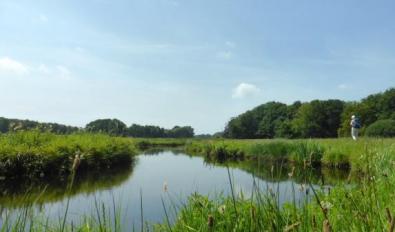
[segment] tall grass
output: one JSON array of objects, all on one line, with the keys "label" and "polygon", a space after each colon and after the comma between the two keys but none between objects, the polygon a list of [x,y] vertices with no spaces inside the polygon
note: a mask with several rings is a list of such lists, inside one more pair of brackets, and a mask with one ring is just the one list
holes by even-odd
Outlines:
[{"label": "tall grass", "polygon": [[[196,149],[205,146],[212,148],[218,145],[220,149],[237,148],[244,152],[244,157],[253,161],[256,157],[276,152],[281,155],[284,151],[292,151],[287,159],[297,162],[313,163],[316,159],[322,163],[326,162],[335,163],[329,154],[345,154],[349,163],[362,172],[358,182],[347,185],[337,185],[330,188],[322,188],[307,182],[304,188],[297,189],[293,187],[291,191],[304,191],[308,196],[303,204],[298,204],[294,201],[283,204],[279,202],[279,190],[262,190],[253,179],[254,185],[253,191],[247,196],[242,193],[234,193],[232,179],[229,172],[229,187],[233,193],[229,196],[220,195],[214,198],[197,194],[192,194],[185,203],[169,207],[162,201],[164,212],[164,223],[155,223],[141,228],[145,231],[240,231],[394,231],[395,223],[394,217],[395,209],[394,193],[395,183],[395,145],[392,140],[364,140],[353,144],[345,140],[338,140],[339,147],[335,147],[337,141],[329,140],[311,140],[305,141],[297,140],[295,141],[275,141],[283,143],[284,148],[273,148],[271,144],[266,147],[258,143],[271,143],[266,141],[248,141],[243,144],[239,141],[215,141],[210,144],[206,142],[193,145]],[[122,220],[119,215],[111,219],[108,206],[95,201],[96,211],[90,215],[85,215],[83,220],[76,224],[66,221],[63,231],[119,231],[121,227],[116,225],[122,224]],[[28,207],[12,221],[6,220],[0,231],[58,231],[63,227],[56,226],[64,220],[57,222],[49,221],[29,211]],[[249,153],[254,146],[263,146],[256,151],[263,152],[257,155]],[[172,218],[168,208],[174,209],[176,215]],[[289,174],[289,179],[295,174],[293,169]],[[143,212],[143,205],[141,199],[141,212]],[[126,230],[131,231],[131,227]]]},{"label": "tall grass", "polygon": [[191,154],[201,155],[222,161],[227,160],[244,159],[249,160],[274,161],[289,162],[307,166],[322,166],[345,168],[351,168],[356,171],[361,170],[362,164],[359,157],[365,153],[365,147],[372,148],[379,152],[389,148],[395,143],[395,139],[371,139],[367,138],[354,141],[350,139],[343,138],[341,139],[319,139],[297,140],[202,140],[197,140],[191,141],[186,144],[186,151]]},{"label": "tall grass", "polygon": [[136,149],[132,141],[124,138],[117,138],[99,134],[87,134],[57,135],[49,133],[44,133],[36,131],[28,131],[5,134],[0,134],[0,175],[2,179],[18,179],[40,180],[44,178],[65,178],[71,173],[74,157],[76,156],[80,157],[80,170],[96,170],[112,168],[131,163],[133,159],[133,155],[136,154]]},{"label": "tall grass", "polygon": [[[292,201],[281,206],[277,200],[277,193],[265,192],[256,187],[249,198],[240,193],[237,197],[232,196],[210,199],[206,196],[195,194],[189,197],[188,201],[181,209],[171,231],[322,231],[394,231],[395,195],[393,190],[395,186],[395,173],[392,171],[395,165],[395,146],[390,146],[378,153],[375,148],[368,149],[358,158],[366,174],[361,177],[360,182],[348,186],[340,185],[332,187],[329,191],[324,191],[310,184],[308,189],[302,189],[294,191],[306,191],[310,196],[301,206]],[[164,224],[156,227],[157,231],[169,231]]]}]

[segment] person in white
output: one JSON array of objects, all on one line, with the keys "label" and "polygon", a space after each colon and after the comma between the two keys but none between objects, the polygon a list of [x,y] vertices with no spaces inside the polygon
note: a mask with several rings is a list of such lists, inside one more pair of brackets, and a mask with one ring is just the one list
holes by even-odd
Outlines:
[{"label": "person in white", "polygon": [[351,135],[353,139],[353,140],[357,140],[358,139],[358,135],[360,126],[360,124],[358,120],[355,115],[352,115],[350,124],[351,128]]}]

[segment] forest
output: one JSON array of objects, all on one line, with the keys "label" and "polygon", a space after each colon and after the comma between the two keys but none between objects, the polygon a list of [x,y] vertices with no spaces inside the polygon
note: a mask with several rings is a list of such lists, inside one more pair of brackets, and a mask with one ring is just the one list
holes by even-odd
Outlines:
[{"label": "forest", "polygon": [[64,125],[56,123],[45,123],[29,120],[10,119],[2,117],[0,117],[0,133],[34,130],[38,130],[44,132],[49,132],[57,134],[70,134],[78,132],[83,132],[102,133],[114,136],[149,138],[189,138],[194,136],[194,129],[189,126],[175,126],[171,129],[162,128],[158,126],[133,124],[129,127],[123,122],[117,119],[101,119],[95,120],[89,123],[83,128]]},{"label": "forest", "polygon": [[360,101],[348,102],[336,99],[324,100],[313,100],[309,102],[303,102],[297,101],[289,105],[278,102],[269,102],[256,107],[231,119],[227,124],[224,131],[224,137],[229,138],[246,139],[269,138],[327,138],[344,137],[350,135],[350,118],[353,114],[359,117],[362,123],[361,134],[373,137],[391,137],[395,136],[395,88],[391,88],[383,92],[370,95]]}]

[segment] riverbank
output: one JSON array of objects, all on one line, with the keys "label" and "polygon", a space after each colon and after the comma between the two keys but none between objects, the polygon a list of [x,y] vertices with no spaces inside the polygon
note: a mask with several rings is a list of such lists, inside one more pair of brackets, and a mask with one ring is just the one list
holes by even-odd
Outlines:
[{"label": "riverbank", "polygon": [[279,139],[273,140],[212,140],[191,140],[186,145],[186,150],[188,153],[205,156],[207,159],[216,160],[220,162],[228,160],[258,160],[264,162],[289,162],[305,166],[320,166],[333,167],[345,169],[350,169],[353,171],[364,171],[363,158],[364,154],[369,150],[375,153],[380,153],[389,151],[395,156],[395,139],[360,138],[357,142],[347,138],[339,138],[337,139],[315,139],[293,140],[283,140]]},{"label": "riverbank", "polygon": [[0,176],[2,180],[22,179],[24,180],[39,181],[43,179],[66,179],[77,165],[80,172],[100,170],[114,168],[129,165],[133,162],[133,156],[137,154],[137,150],[133,142],[125,138],[120,138],[99,134],[85,134],[57,135],[50,133],[45,133],[34,131],[0,134]]},{"label": "riverbank", "polygon": [[[237,163],[243,165],[236,167],[251,173],[254,178],[261,176],[271,177],[278,176],[282,182],[297,180],[288,191],[296,196],[299,191],[309,196],[303,204],[299,204],[292,200],[285,204],[279,202],[279,190],[275,188],[263,190],[257,187],[243,194],[235,190],[238,186],[229,174],[229,188],[232,194],[227,196],[219,195],[209,197],[198,193],[190,195],[186,202],[181,202],[165,192],[163,194],[163,223],[143,222],[145,231],[239,231],[342,231],[346,228],[351,231],[391,231],[395,224],[395,206],[393,190],[395,186],[395,139],[362,139],[356,142],[348,139],[280,140],[219,140],[137,139],[108,137],[103,135],[81,134],[57,137],[51,134],[34,134],[34,132],[25,132],[20,134],[1,135],[0,154],[9,151],[8,155],[17,157],[25,153],[33,157],[60,156],[67,158],[68,168],[72,169],[76,153],[81,156],[81,161],[77,172],[83,171],[83,160],[85,156],[98,161],[98,167],[104,168],[117,166],[100,166],[101,155],[108,160],[118,156],[105,156],[104,153],[114,150],[116,154],[125,154],[120,151],[130,151],[129,157],[133,160],[134,155],[143,147],[165,146],[169,144],[184,147],[190,153],[203,156],[213,162],[224,162],[231,167]],[[92,214],[81,215],[84,220],[79,223],[68,222],[67,210],[64,214],[66,224],[63,228],[63,213],[58,220],[49,220],[45,214],[37,213],[30,204],[23,208],[20,215],[16,215],[18,223],[11,219],[3,221],[4,231],[17,230],[45,231],[49,229],[53,231],[120,231],[121,225],[126,222],[124,216],[119,214],[116,205],[108,206],[108,202],[98,202],[91,202],[94,209]],[[354,182],[342,181],[329,186],[327,181],[313,180],[297,172],[311,172],[313,166],[349,168],[355,172],[364,172]],[[261,170],[269,161],[284,163],[280,171],[267,166],[265,170]],[[30,194],[31,202],[40,202],[41,194],[38,190],[36,194]],[[77,180],[71,183],[70,191],[80,188]],[[81,192],[94,193],[90,188],[81,188]],[[54,195],[54,201],[65,196],[64,194]],[[142,203],[141,214],[144,222],[144,203]],[[14,157],[16,163],[21,161]],[[340,160],[347,160],[343,164]],[[121,175],[121,182],[125,178]],[[146,198],[143,192],[142,199]],[[160,165],[164,165],[160,159]],[[129,148],[120,149],[125,146]]]},{"label": "riverbank", "polygon": [[[395,225],[395,204],[394,200],[395,175],[393,171],[395,164],[395,148],[391,140],[363,140],[353,145],[343,142],[343,149],[350,148],[356,148],[358,144],[363,145],[364,153],[360,148],[358,152],[350,153],[351,160],[358,159],[358,169],[364,170],[364,174],[360,177],[358,182],[348,185],[341,184],[326,188],[316,187],[307,192],[311,197],[311,201],[306,200],[305,204],[299,205],[291,201],[284,205],[278,203],[278,192],[274,189],[264,192],[257,189],[248,195],[233,195],[229,197],[220,197],[213,199],[198,194],[190,196],[188,202],[182,206],[174,223],[170,225],[166,223],[157,225],[158,231],[274,231],[388,231],[394,231]],[[328,140],[320,141],[314,140],[326,149],[337,141]],[[293,188],[289,190],[294,193],[298,191],[307,191],[306,188]],[[368,144],[380,145],[380,147],[372,147]],[[292,178],[293,172],[290,172],[288,177]],[[254,141],[250,141],[253,147]],[[230,183],[232,189],[234,184]]]},{"label": "riverbank", "polygon": [[[303,184],[292,184],[287,191],[295,196],[301,193],[306,194],[306,198],[302,202],[291,200],[284,204],[279,201],[281,192],[275,185],[265,189],[260,188],[258,179],[252,177],[251,181],[254,183],[252,191],[242,192],[237,190],[240,183],[234,182],[231,171],[228,175],[228,187],[230,191],[229,195],[218,194],[209,196],[196,193],[190,195],[187,200],[182,201],[166,190],[161,194],[162,204],[158,206],[163,214],[163,219],[161,223],[145,221],[146,205],[146,195],[140,192],[140,201],[124,207],[137,206],[142,213],[136,217],[144,223],[126,228],[121,225],[129,223],[130,218],[120,213],[117,203],[96,201],[92,202],[92,212],[82,215],[83,221],[75,222],[68,220],[72,215],[68,215],[67,211],[57,219],[48,219],[45,213],[38,213],[30,206],[24,207],[16,217],[19,224],[11,220],[4,220],[4,231],[20,230],[41,231],[128,231],[132,230],[147,231],[221,231],[348,231],[393,231],[395,210],[394,194],[393,190],[395,186],[395,173],[392,171],[395,165],[395,157],[391,155],[391,150],[385,150],[381,153],[376,153],[368,149],[364,156],[363,168],[368,171],[358,182],[346,185],[344,183],[334,186],[307,183]],[[289,181],[293,180],[295,173],[292,169],[288,174]],[[61,224],[66,221],[64,228]]]}]

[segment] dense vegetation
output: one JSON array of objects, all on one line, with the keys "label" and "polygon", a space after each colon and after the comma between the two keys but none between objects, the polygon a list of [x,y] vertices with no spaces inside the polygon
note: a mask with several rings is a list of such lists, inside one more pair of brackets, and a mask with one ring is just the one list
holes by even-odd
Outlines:
[{"label": "dense vegetation", "polygon": [[366,135],[370,136],[371,137],[395,137],[395,120],[389,119],[385,119],[387,120],[379,120],[373,123],[368,127],[366,129]]},{"label": "dense vegetation", "polygon": [[107,135],[84,134],[62,135],[57,135],[50,133],[44,133],[37,131],[30,131],[26,132],[20,132],[0,134],[0,177],[4,180],[14,179],[18,178],[24,180],[40,180],[44,178],[65,178],[71,173],[73,166],[78,165],[81,171],[89,170],[89,171],[113,168],[125,165],[130,165],[133,160],[133,156],[136,152],[135,146],[131,140],[124,138],[111,137]]},{"label": "dense vegetation", "polygon": [[126,136],[144,138],[189,138],[194,136],[194,129],[189,126],[179,127],[181,126],[176,126],[171,129],[167,129],[156,126],[148,125],[143,126],[141,125],[133,124],[128,128],[125,123],[117,119],[100,119],[91,122],[86,125],[86,130],[90,132],[102,133],[106,133],[111,135],[122,136]]},{"label": "dense vegetation", "polygon": [[[187,202],[179,202],[170,194],[165,193],[163,201],[163,212],[164,218],[162,223],[142,223],[141,231],[270,231],[394,231],[395,223],[395,203],[394,199],[395,175],[393,171],[395,160],[395,148],[392,140],[371,140],[366,146],[362,146],[368,141],[357,142],[362,148],[358,150],[359,155],[354,157],[363,172],[359,177],[359,182],[346,185],[342,184],[330,187],[325,185],[311,185],[311,182],[307,181],[299,185],[292,185],[288,192],[295,195],[301,193],[307,196],[303,202],[292,201],[282,204],[279,199],[280,192],[274,188],[261,189],[255,177],[251,180],[254,186],[253,191],[246,193],[241,193],[235,190],[238,184],[233,182],[229,173],[230,196],[216,195],[208,197],[197,193],[190,196]],[[57,221],[47,221],[45,214],[36,214],[29,207],[23,210],[16,217],[17,224],[6,216],[2,231],[121,231],[122,220],[131,220],[119,214],[114,205],[94,202],[94,210],[91,215],[84,215],[79,223],[66,221],[67,212]],[[144,206],[141,201],[141,219],[143,222]],[[328,147],[335,145],[337,140],[329,140]],[[294,168],[288,174],[288,178],[294,178]],[[244,140],[239,143],[250,143]],[[272,175],[275,175],[272,168]]]},{"label": "dense vegetation", "polygon": [[[290,105],[277,102],[270,102],[261,105],[234,118],[229,121],[224,131],[224,137],[229,138],[249,139],[260,138],[333,138],[339,136],[348,136],[350,133],[350,116],[354,114],[360,117],[363,126],[361,130],[362,134],[365,132],[366,128],[378,120],[391,119],[395,120],[395,87],[382,93],[374,94],[367,97],[358,102],[346,102],[339,100],[314,100],[310,102],[302,103],[298,101]],[[390,127],[384,134],[379,134],[375,133],[374,136],[387,136],[395,132],[394,128]]]},{"label": "dense vegetation", "polygon": [[95,120],[87,124],[85,128],[81,128],[54,123],[43,123],[29,120],[9,119],[0,116],[0,133],[4,133],[20,131],[34,130],[38,130],[42,132],[48,132],[58,134],[69,134],[79,132],[103,133],[114,136],[124,136],[144,138],[190,138],[194,136],[194,129],[189,126],[175,126],[171,129],[162,128],[158,126],[148,125],[143,126],[137,124],[133,124],[129,127],[124,123],[117,119],[101,119]]},{"label": "dense vegetation", "polygon": [[0,117],[0,133],[3,133],[19,131],[36,129],[37,130],[55,133],[58,134],[68,134],[76,132],[80,130],[80,128],[71,126],[61,125],[63,124],[51,123],[42,123],[34,121],[29,120],[9,119],[2,117]]},{"label": "dense vegetation", "polygon": [[[395,185],[395,175],[393,171],[395,153],[394,146],[381,150],[378,154],[375,146],[366,151],[358,158],[363,165],[365,173],[361,178],[359,183],[346,186],[342,185],[335,186],[324,192],[324,187],[313,187],[308,182],[300,187],[295,186],[289,191],[296,192],[304,192],[312,197],[301,204],[290,202],[284,205],[280,204],[278,199],[279,193],[274,189],[263,191],[257,188],[247,195],[232,195],[228,197],[222,197],[210,198],[197,194],[190,196],[188,203],[182,205],[181,210],[175,218],[175,223],[171,225],[165,223],[156,226],[158,231],[326,231],[394,231],[395,221],[394,210],[395,206],[393,189]],[[288,176],[292,177],[292,171]]]},{"label": "dense vegetation", "polygon": [[229,160],[248,161],[261,161],[262,163],[275,162],[287,162],[306,167],[311,166],[315,167],[322,166],[344,168],[351,168],[354,173],[361,172],[363,165],[360,161],[359,157],[366,152],[366,149],[374,148],[378,152],[394,148],[395,139],[380,139],[366,138],[356,141],[346,138],[338,139],[315,139],[281,140],[282,139],[271,140],[195,140],[187,142],[185,150],[192,154],[203,155],[209,160],[223,162]]}]

